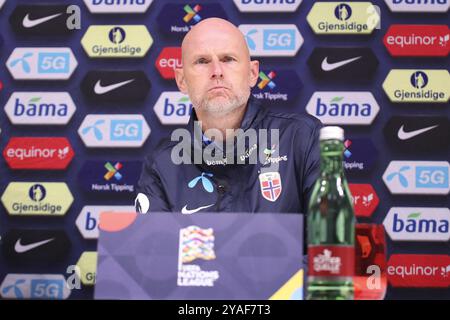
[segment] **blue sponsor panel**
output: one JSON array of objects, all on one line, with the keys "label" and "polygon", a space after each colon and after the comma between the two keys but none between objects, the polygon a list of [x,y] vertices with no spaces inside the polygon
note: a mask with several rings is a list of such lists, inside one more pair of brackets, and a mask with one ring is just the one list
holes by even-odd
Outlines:
[{"label": "blue sponsor panel", "polygon": [[138,181],[142,167],[142,161],[120,161],[106,160],[104,161],[86,161],[79,172],[78,179],[80,187],[87,193],[115,195],[121,195],[134,196],[136,185]]}]

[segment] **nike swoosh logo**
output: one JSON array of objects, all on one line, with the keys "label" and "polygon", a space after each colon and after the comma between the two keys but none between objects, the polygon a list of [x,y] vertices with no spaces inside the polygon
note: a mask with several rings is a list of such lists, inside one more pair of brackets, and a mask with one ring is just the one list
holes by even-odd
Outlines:
[{"label": "nike swoosh logo", "polygon": [[328,60],[327,62],[328,57],[325,57],[321,65],[322,70],[327,71],[331,71],[341,67],[352,62],[357,60],[361,58],[363,56],[358,56],[360,57],[357,57],[345,60],[338,62],[332,63],[328,63]]},{"label": "nike swoosh logo", "polygon": [[423,133],[431,130],[439,126],[440,125],[437,125],[421,129],[408,132],[405,132],[404,129],[404,125],[402,125],[399,130],[398,133],[398,138],[402,140],[407,140],[412,138]]},{"label": "nike swoosh logo", "polygon": [[94,90],[95,93],[99,95],[101,95],[109,92],[126,85],[127,84],[132,82],[136,79],[132,79],[130,80],[129,80],[106,86],[102,86],[101,84],[101,80],[98,80],[95,85]]},{"label": "nike swoosh logo", "polygon": [[57,14],[56,14],[41,18],[32,20],[29,18],[29,14],[27,14],[24,18],[22,23],[25,28],[31,28],[48,21],[53,19],[63,14],[61,13]]},{"label": "nike swoosh logo", "polygon": [[21,239],[19,238],[15,244],[15,246],[14,248],[17,253],[24,253],[43,245],[50,242],[54,240],[54,238],[49,239],[26,245],[22,245],[21,243]]},{"label": "nike swoosh logo", "polygon": [[196,208],[197,209],[193,209],[191,210],[187,209],[187,205],[184,206],[181,211],[182,214],[190,214],[195,213],[203,209],[209,208],[210,207],[214,205],[215,204],[211,204],[211,205],[204,206]]}]

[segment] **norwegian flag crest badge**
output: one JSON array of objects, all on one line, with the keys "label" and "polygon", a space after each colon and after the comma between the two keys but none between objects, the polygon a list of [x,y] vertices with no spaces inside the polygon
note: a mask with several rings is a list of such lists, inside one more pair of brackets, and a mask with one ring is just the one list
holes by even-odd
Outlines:
[{"label": "norwegian flag crest badge", "polygon": [[260,188],[262,196],[267,200],[274,202],[278,199],[280,195],[282,190],[282,186],[281,179],[279,172],[266,172],[259,175]]}]

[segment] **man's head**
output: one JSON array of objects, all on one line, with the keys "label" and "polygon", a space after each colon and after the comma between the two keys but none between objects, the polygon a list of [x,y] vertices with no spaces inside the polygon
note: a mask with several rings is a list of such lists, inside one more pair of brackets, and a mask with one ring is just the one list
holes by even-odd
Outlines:
[{"label": "man's head", "polygon": [[214,116],[219,116],[227,114],[240,107],[245,106],[250,94],[250,90],[257,82],[259,71],[259,62],[250,60],[249,50],[243,35],[238,28],[226,20],[215,18],[210,18],[202,21],[193,27],[184,38],[182,45],[182,68],[175,69],[176,79],[179,90],[189,96],[198,113],[207,114]]}]

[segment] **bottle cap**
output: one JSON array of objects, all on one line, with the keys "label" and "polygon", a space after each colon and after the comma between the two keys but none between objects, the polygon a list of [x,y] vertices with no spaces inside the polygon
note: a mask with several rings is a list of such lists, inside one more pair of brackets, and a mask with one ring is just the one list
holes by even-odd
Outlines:
[{"label": "bottle cap", "polygon": [[344,131],[341,127],[335,126],[327,126],[320,129],[320,141],[334,139],[344,141]]}]

